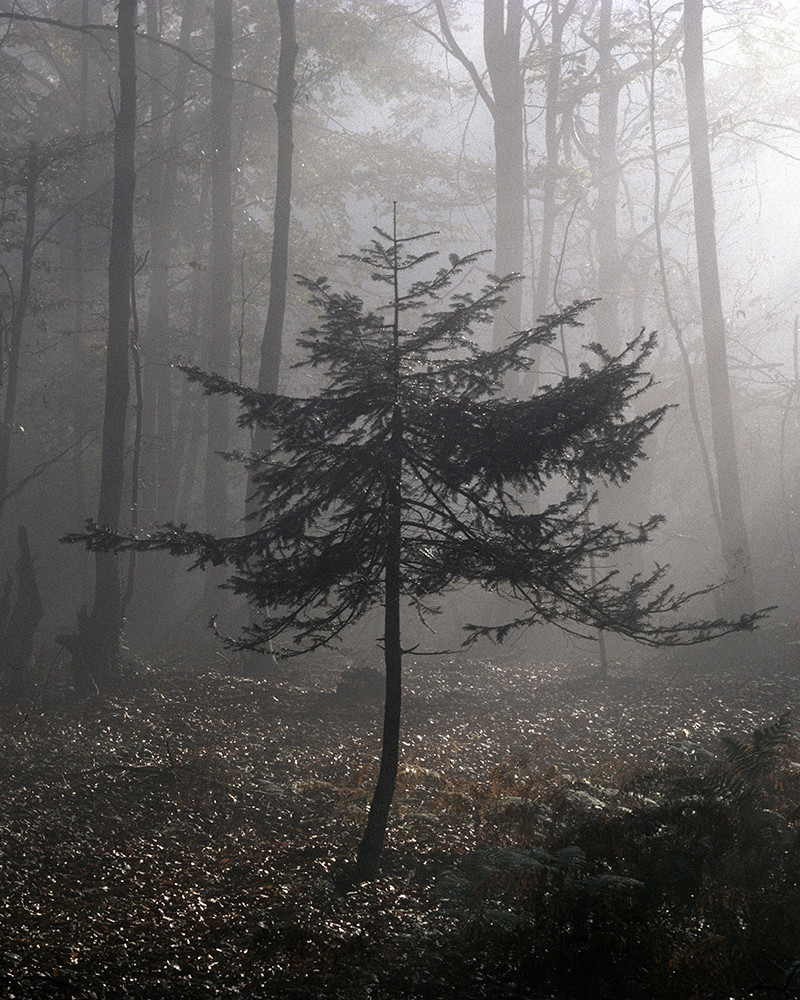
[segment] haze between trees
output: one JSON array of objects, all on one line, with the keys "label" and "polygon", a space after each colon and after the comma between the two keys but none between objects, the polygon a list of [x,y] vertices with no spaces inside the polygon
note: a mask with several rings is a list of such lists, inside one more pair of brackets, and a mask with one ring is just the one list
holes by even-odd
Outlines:
[{"label": "haze between trees", "polygon": [[[423,622],[438,611],[433,599],[470,582],[517,599],[522,610],[511,622],[466,622],[467,644],[483,636],[501,642],[511,633],[541,622],[614,631],[649,645],[691,644],[755,625],[762,613],[744,615],[737,621],[678,621],[674,615],[694,594],[676,593],[665,579],[666,566],[622,580],[612,570],[595,577],[590,562],[647,542],[661,517],[631,526],[592,523],[593,481],[616,485],[628,479],[643,454],[644,441],[665,416],[666,405],[636,415],[633,405],[653,382],[644,367],[656,338],[640,333],[616,358],[591,345],[578,374],[539,388],[531,399],[512,399],[503,394],[507,378],[532,369],[535,349],[553,341],[560,326],[578,327],[587,303],[577,303],[488,351],[480,346],[476,329],[490,321],[516,277],[492,278],[477,292],[448,292],[481,255],[451,256],[447,264],[430,273],[435,253],[415,248],[428,234],[398,237],[395,213],[393,232],[378,231],[370,246],[352,257],[389,291],[382,306],[370,310],[356,294],[334,291],[326,279],[302,279],[322,322],[299,337],[308,358],[298,364],[325,372],[320,394],[305,398],[259,392],[198,368],[185,371],[208,394],[233,394],[241,405],[240,426],[271,428],[275,448],[267,455],[243,457],[255,470],[253,528],[242,536],[220,537],[171,523],[142,537],[123,537],[91,522],[87,535],[70,536],[97,550],[162,550],[195,557],[195,566],[227,565],[232,571],[226,586],[245,597],[261,614],[228,644],[253,650],[278,644],[286,656],[330,644],[371,609],[383,607],[386,692],[381,768],[354,876],[368,877],[377,871],[397,775],[403,654],[414,648],[404,645],[404,610],[415,612]],[[562,498],[552,501],[550,488],[560,483]]]}]

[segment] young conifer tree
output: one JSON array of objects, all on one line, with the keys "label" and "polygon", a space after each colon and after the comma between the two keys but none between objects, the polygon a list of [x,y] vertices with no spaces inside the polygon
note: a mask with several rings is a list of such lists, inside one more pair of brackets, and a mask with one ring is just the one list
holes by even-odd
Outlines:
[{"label": "young conifer tree", "polygon": [[757,614],[736,621],[678,622],[674,614],[692,595],[676,593],[664,580],[665,567],[622,581],[612,572],[593,579],[591,559],[605,559],[628,545],[646,543],[661,517],[630,527],[592,524],[587,515],[595,503],[591,482],[623,483],[643,456],[643,442],[665,416],[665,406],[635,416],[632,404],[653,381],[643,368],[655,337],[640,335],[615,358],[592,346],[578,374],[541,387],[531,399],[506,398],[506,377],[530,370],[538,346],[552,342],[560,325],[578,326],[584,302],[512,336],[501,349],[482,349],[476,331],[490,320],[515,277],[493,278],[477,293],[446,294],[480,256],[455,257],[435,271],[434,254],[413,249],[424,236],[400,237],[380,231],[370,247],[350,259],[369,267],[376,282],[389,287],[383,307],[369,310],[356,294],[334,291],[326,279],[302,280],[322,320],[299,338],[308,358],[299,364],[323,371],[321,392],[306,399],[262,393],[192,368],[187,374],[208,393],[227,392],[239,398],[242,426],[269,426],[275,449],[262,458],[250,531],[242,536],[219,538],[171,524],[144,537],[124,540],[93,525],[88,537],[92,547],[159,549],[196,557],[196,565],[225,564],[233,570],[227,585],[263,612],[233,644],[254,650],[276,644],[286,655],[328,645],[373,608],[382,607],[386,690],[380,771],[353,877],[368,878],[377,872],[398,771],[402,660],[406,647],[403,610],[434,614],[430,599],[473,582],[517,599],[521,614],[510,623],[467,623],[467,643],[483,636],[502,641],[509,633],[544,621],[610,630],[650,645],[690,644],[756,624]]}]

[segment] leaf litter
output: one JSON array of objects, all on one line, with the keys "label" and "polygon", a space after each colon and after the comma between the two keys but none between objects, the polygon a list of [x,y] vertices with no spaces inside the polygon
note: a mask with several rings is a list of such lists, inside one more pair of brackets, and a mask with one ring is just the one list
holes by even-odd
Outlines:
[{"label": "leaf litter", "polygon": [[[474,915],[494,892],[494,927],[514,920],[504,870],[523,871],[530,884],[565,864],[555,830],[623,803],[622,785],[691,746],[715,754],[722,734],[747,732],[796,703],[800,677],[788,666],[753,673],[652,668],[601,680],[583,666],[448,659],[409,661],[406,673],[402,762],[382,877],[345,894],[336,889],[336,873],[358,842],[375,775],[380,733],[380,702],[366,677],[364,696],[343,682],[335,661],[322,657],[261,681],[228,675],[197,665],[133,671],[119,696],[82,703],[55,701],[2,711],[0,830],[0,984],[9,1000],[36,998],[405,997],[496,996],[496,981],[474,953],[454,958],[452,941],[466,942]],[[470,896],[477,869],[488,872],[478,894]]]}]

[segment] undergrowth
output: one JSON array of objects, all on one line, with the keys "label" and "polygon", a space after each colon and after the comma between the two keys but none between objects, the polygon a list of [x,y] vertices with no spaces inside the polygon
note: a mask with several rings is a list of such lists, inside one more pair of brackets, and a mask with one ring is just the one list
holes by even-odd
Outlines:
[{"label": "undergrowth", "polygon": [[142,671],[117,699],[78,704],[47,699],[2,713],[0,829],[0,987],[8,998],[280,998],[557,998],[607,997],[656,1000],[800,996],[800,761],[792,717],[781,710],[796,700],[797,679],[791,674],[686,678],[668,687],[654,675],[587,683],[563,667],[532,670],[486,664],[448,664],[409,671],[403,764],[382,877],[347,894],[337,890],[336,872],[357,843],[374,776],[379,714],[371,684],[330,671],[260,682],[191,670]]}]

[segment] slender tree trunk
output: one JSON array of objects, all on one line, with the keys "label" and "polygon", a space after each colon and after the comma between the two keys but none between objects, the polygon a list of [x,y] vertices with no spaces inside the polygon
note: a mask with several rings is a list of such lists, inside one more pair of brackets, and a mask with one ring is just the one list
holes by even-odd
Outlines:
[{"label": "slender tree trunk", "polygon": [[[491,88],[491,93],[474,64],[459,45],[451,29],[443,0],[434,0],[443,37],[442,44],[466,68],[480,97],[493,117],[495,156],[495,272],[501,276],[522,272],[524,259],[524,175],[525,154],[524,131],[524,84],[520,59],[520,50],[523,0],[484,0],[483,47]],[[504,305],[494,313],[493,342],[498,347],[510,333],[521,328],[522,283],[515,283],[506,293]]]},{"label": "slender tree trunk", "polygon": [[[136,60],[135,43],[137,0],[119,0],[117,33],[119,60],[120,94],[114,132],[114,171],[111,242],[108,272],[109,310],[98,523],[113,530],[120,529],[122,497],[125,474],[125,437],[129,384],[129,330],[131,307],[131,272],[135,178],[136,84]],[[91,617],[79,616],[79,633],[68,646],[73,654],[73,669],[77,690],[83,694],[108,685],[116,676],[122,618],[122,601],[119,559],[113,553],[97,552],[95,558],[95,590]]]},{"label": "slender tree trunk", "polygon": [[[29,682],[28,669],[33,653],[34,637],[43,613],[43,607],[38,588],[26,530],[23,526],[18,526],[18,548],[19,554],[16,565],[16,599],[12,610],[9,603],[8,614],[0,607],[0,675],[5,680],[4,698],[5,702],[14,702],[23,695]],[[5,595],[10,599],[10,587]]]},{"label": "slender tree trunk", "polygon": [[[225,376],[229,374],[231,342],[233,229],[232,206],[232,122],[233,92],[232,69],[233,51],[232,0],[214,0],[214,43],[211,111],[212,153],[212,218],[211,259],[206,317],[207,342],[208,346],[207,363],[210,370]],[[228,508],[228,491],[225,465],[219,454],[228,448],[230,426],[229,399],[225,394],[215,393],[208,396],[208,430],[205,491],[206,525],[211,532],[223,533],[227,530]]]},{"label": "slender tree trunk", "polygon": [[558,123],[560,107],[562,50],[564,28],[575,6],[576,0],[571,0],[560,10],[560,0],[553,0],[551,15],[551,38],[545,100],[545,144],[546,154],[542,198],[542,222],[539,249],[539,260],[534,290],[533,320],[549,311],[552,300],[551,280],[553,245],[556,211],[556,192],[559,163],[559,144]]},{"label": "slender tree trunk", "polygon": [[400,619],[400,560],[401,538],[400,455],[402,431],[402,418],[397,405],[392,422],[392,465],[387,491],[387,521],[385,569],[384,626],[385,693],[381,759],[378,778],[369,811],[366,828],[357,853],[356,879],[366,879],[376,876],[379,867],[387,828],[389,813],[395,790],[398,770],[402,691],[402,653]]},{"label": "slender tree trunk", "polygon": [[754,603],[751,560],[744,518],[736,447],[718,264],[708,127],[704,80],[702,18],[704,0],[684,0],[684,63],[701,309],[709,388],[713,449],[716,465],[719,506],[722,528],[721,544],[730,590],[731,611],[752,610]]},{"label": "slender tree trunk", "polygon": [[[281,35],[275,108],[278,136],[276,181],[268,310],[261,346],[258,386],[260,392],[273,393],[278,391],[287,295],[293,161],[293,119],[295,88],[295,68],[298,49],[295,20],[295,0],[277,0]],[[269,428],[256,426],[251,446],[254,454],[267,455],[272,445],[272,434]],[[253,514],[257,509],[256,491],[257,467],[249,471],[245,501],[246,515]],[[254,653],[245,658],[255,673],[264,670],[264,656]]]},{"label": "slender tree trunk", "polygon": [[384,619],[385,697],[381,760],[378,779],[369,812],[366,828],[358,850],[355,869],[355,880],[369,879],[377,874],[386,834],[389,813],[395,790],[398,769],[402,694],[402,652],[400,610],[402,538],[402,475],[403,417],[400,397],[399,292],[398,245],[395,204],[394,215],[394,315],[393,319],[395,400],[391,421],[391,432],[387,471],[385,502],[386,508]]},{"label": "slender tree trunk", "polygon": [[[520,57],[521,28],[523,9],[522,0],[484,0],[484,53],[492,89],[495,156],[495,272],[501,276],[524,271],[524,88]],[[504,305],[495,312],[493,334],[494,346],[502,344],[509,334],[521,328],[522,284],[518,282],[509,288]]]},{"label": "slender tree trunk", "polygon": [[[181,403],[192,409],[192,417],[178,426],[172,452],[178,483],[175,511],[178,520],[198,519],[191,509],[194,498],[199,494],[194,482],[199,481],[197,466],[203,446],[201,422],[199,418],[200,404],[193,386],[185,378],[179,382]],[[201,268],[194,268],[191,276],[189,298],[189,312],[185,334],[189,343],[200,341],[200,318],[203,311],[206,274]],[[195,237],[192,248],[192,260],[201,261],[205,255],[207,206],[209,201],[211,172],[207,164],[202,171],[199,195],[196,205]],[[185,435],[180,431],[189,431]]]},{"label": "slender tree trunk", "polygon": [[[163,92],[161,46],[154,43],[150,48],[152,84],[151,113],[151,180],[149,194],[151,241],[150,264],[150,296],[144,336],[145,352],[152,363],[148,409],[150,413],[146,435],[155,445],[155,460],[151,462],[150,479],[155,478],[155,489],[150,499],[156,520],[172,519],[175,513],[178,465],[174,455],[174,423],[171,369],[172,355],[170,328],[170,293],[169,278],[177,191],[179,154],[184,128],[184,107],[190,62],[182,57],[178,64],[169,119],[169,131],[165,139],[162,121],[166,106]],[[192,0],[185,0],[178,45],[185,51],[190,50],[195,6]],[[160,0],[148,0],[148,35],[160,38]]]},{"label": "slender tree trunk", "polygon": [[[683,329],[673,309],[667,274],[666,261],[662,235],[661,182],[661,170],[656,121],[655,83],[657,52],[655,22],[651,5],[648,1],[648,18],[651,58],[648,101],[650,137],[653,166],[653,225],[656,242],[659,276],[665,310],[676,339],[683,363],[689,412],[698,446],[713,519],[721,541],[723,535],[715,481],[698,406],[694,375],[689,355],[683,336]],[[634,324],[637,329],[643,327],[643,323]]]},{"label": "slender tree trunk", "polygon": [[[295,84],[294,74],[298,48],[295,25],[295,0],[277,0],[280,23],[281,37],[275,110],[278,128],[277,167],[268,312],[261,347],[258,387],[260,392],[273,393],[278,389],[287,292],[291,204],[293,141],[293,115]],[[264,427],[257,427],[254,437],[253,446],[256,453],[266,452],[270,445],[270,435]],[[248,496],[253,495],[252,479],[248,486]]]},{"label": "slender tree trunk", "polygon": [[[9,483],[11,444],[15,429],[16,406],[19,384],[20,357],[25,323],[30,297],[35,239],[36,211],[36,192],[38,177],[38,155],[36,143],[32,141],[29,145],[26,170],[25,195],[25,232],[22,245],[20,286],[13,314],[8,347],[8,363],[6,377],[5,396],[0,427],[0,519],[3,512]],[[0,386],[2,373],[0,368]]]},{"label": "slender tree trunk", "polygon": [[620,263],[617,220],[617,201],[620,178],[620,170],[617,154],[618,112],[620,83],[614,72],[613,57],[613,42],[611,34],[613,0],[601,0],[598,42],[599,97],[598,102],[598,200],[596,214],[596,232],[598,256],[598,283],[601,300],[594,309],[599,341],[613,354],[621,349],[619,314],[619,299]]},{"label": "slender tree trunk", "polygon": [[[163,190],[165,169],[164,142],[164,90],[162,81],[163,65],[161,45],[150,42],[145,49],[149,103],[149,124],[147,128],[147,162],[144,179],[147,185],[146,203],[150,235],[148,259],[149,293],[140,354],[144,356],[143,391],[144,410],[139,417],[143,431],[144,449],[142,472],[145,487],[143,499],[149,520],[159,520],[160,512],[157,497],[159,486],[155,470],[160,443],[156,427],[158,367],[157,352],[168,322],[168,287],[161,224],[166,207]],[[161,30],[160,0],[145,0],[147,36],[159,39]]]},{"label": "slender tree trunk", "polygon": [[[87,282],[85,235],[86,218],[82,203],[84,194],[86,170],[85,145],[88,141],[89,129],[89,47],[91,43],[86,27],[91,21],[90,1],[81,0],[81,23],[84,29],[80,42],[81,54],[78,96],[79,110],[79,141],[75,167],[74,196],[75,204],[72,221],[72,285],[71,294],[73,302],[72,318],[73,384],[76,390],[71,399],[73,425],[76,439],[80,439],[90,428],[88,405],[91,398],[88,375],[89,367],[84,328],[86,312]],[[75,484],[75,501],[78,511],[88,510],[86,479],[82,448],[75,448],[73,464]],[[91,585],[91,567],[88,551],[82,550],[74,554],[79,565],[81,600],[86,603]]]}]

